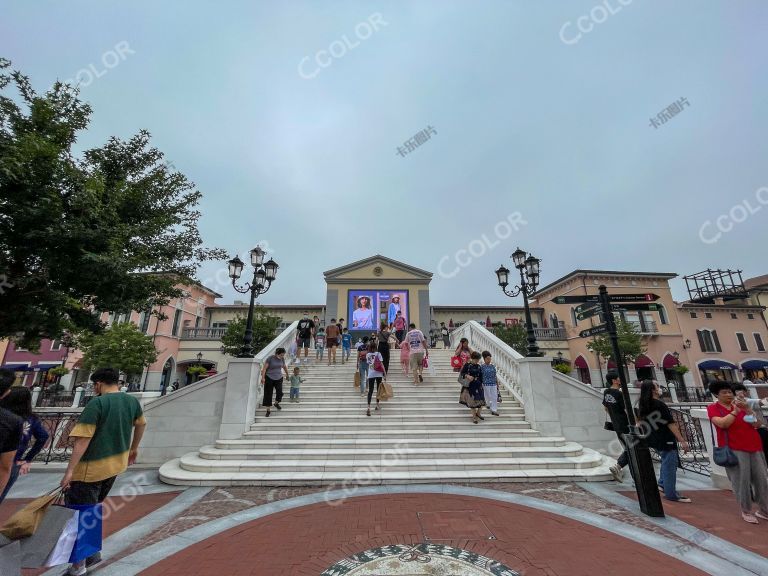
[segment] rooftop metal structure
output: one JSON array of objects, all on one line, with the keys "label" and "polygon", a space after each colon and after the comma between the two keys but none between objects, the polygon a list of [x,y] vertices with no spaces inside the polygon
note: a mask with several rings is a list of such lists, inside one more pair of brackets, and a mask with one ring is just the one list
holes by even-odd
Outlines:
[{"label": "rooftop metal structure", "polygon": [[721,298],[725,301],[749,298],[749,294],[744,285],[741,270],[716,270],[708,269],[702,272],[682,277],[685,281],[691,302],[704,303],[714,303],[715,298]]}]

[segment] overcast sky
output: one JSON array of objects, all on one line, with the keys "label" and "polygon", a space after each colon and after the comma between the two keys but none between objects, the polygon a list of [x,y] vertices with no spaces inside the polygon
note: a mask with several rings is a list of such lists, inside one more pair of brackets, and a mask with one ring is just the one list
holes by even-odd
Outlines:
[{"label": "overcast sky", "polygon": [[[111,134],[127,139],[144,127],[153,134],[153,143],[203,191],[201,231],[207,244],[242,253],[264,240],[282,268],[264,303],[324,303],[323,271],[378,253],[433,272],[433,304],[520,304],[501,295],[493,272],[518,245],[541,258],[544,285],[576,268],[692,273],[708,268],[742,268],[746,277],[768,273],[765,252],[768,236],[768,4],[763,0],[728,2],[682,0],[466,1],[166,1],[4,0],[0,9],[0,53],[28,75],[41,91],[57,79],[77,79],[95,114],[82,146],[100,146]],[[203,267],[199,278],[231,301],[235,297],[217,263]],[[430,138],[408,152],[405,142],[426,129]],[[661,119],[656,116],[678,101],[682,110]],[[672,282],[676,298],[686,297],[682,280]]]}]

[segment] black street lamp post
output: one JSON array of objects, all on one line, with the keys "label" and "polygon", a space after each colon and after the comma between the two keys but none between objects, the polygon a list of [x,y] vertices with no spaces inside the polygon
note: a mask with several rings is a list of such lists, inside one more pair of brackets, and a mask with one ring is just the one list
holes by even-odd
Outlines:
[{"label": "black street lamp post", "polygon": [[532,322],[528,300],[528,296],[533,294],[537,289],[539,281],[539,272],[540,260],[518,248],[511,256],[515,267],[520,271],[520,285],[516,286],[510,290],[506,290],[509,283],[509,270],[502,265],[496,272],[499,285],[507,296],[514,297],[522,294],[523,298],[527,331],[528,349],[527,357],[539,357],[543,355],[538,348]]},{"label": "black street lamp post", "polygon": [[233,288],[240,293],[250,292],[250,301],[246,325],[246,329],[241,350],[237,357],[242,358],[254,358],[253,342],[253,319],[254,305],[256,297],[267,292],[276,276],[278,265],[271,257],[265,264],[264,259],[266,254],[258,245],[250,253],[251,261],[254,271],[252,282],[242,287],[238,287],[236,283],[243,271],[244,263],[237,256],[228,262],[229,268],[229,276],[232,280]]}]

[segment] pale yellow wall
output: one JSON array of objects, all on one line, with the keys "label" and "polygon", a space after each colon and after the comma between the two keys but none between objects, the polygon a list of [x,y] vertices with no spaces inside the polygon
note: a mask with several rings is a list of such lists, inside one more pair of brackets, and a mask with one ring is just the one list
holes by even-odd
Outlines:
[{"label": "pale yellow wall", "polygon": [[[394,267],[383,262],[375,262],[334,276],[332,281],[343,280],[368,279],[379,279],[384,282],[394,279],[412,279],[417,278],[413,273]],[[382,275],[377,277],[373,274],[376,267],[382,268]]]},{"label": "pale yellow wall", "polygon": [[465,323],[471,320],[475,320],[484,324],[488,315],[494,324],[498,322],[504,323],[507,318],[517,319],[520,323],[524,323],[524,311],[518,311],[501,312],[494,310],[485,310],[471,311],[444,309],[434,310],[433,320],[437,322],[438,327],[442,321],[448,326],[451,318],[455,324],[460,323]]}]

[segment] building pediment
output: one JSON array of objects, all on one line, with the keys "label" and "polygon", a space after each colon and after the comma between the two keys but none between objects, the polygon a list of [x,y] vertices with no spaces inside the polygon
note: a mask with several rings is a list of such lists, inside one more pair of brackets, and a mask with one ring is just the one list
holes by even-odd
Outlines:
[{"label": "building pediment", "polygon": [[355,281],[399,282],[412,282],[429,283],[432,277],[432,273],[386,257],[381,255],[377,255],[324,272],[324,276],[327,283]]}]

